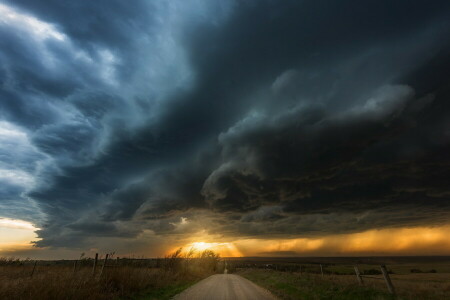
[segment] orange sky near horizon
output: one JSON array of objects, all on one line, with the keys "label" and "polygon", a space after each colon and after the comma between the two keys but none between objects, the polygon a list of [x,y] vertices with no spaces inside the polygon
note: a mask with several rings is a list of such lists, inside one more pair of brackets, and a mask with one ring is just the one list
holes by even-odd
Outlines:
[{"label": "orange sky near horizon", "polygon": [[38,230],[30,223],[25,221],[13,219],[4,218],[0,218],[0,256],[5,252],[10,253],[23,250],[28,249],[32,247],[31,241],[36,239],[36,235],[33,231]]},{"label": "orange sky near horizon", "polygon": [[[195,237],[196,241],[180,246],[186,249],[195,248],[199,250],[209,249],[217,252],[225,257],[254,256],[353,256],[390,255],[450,255],[450,225],[435,227],[393,228],[388,229],[370,230],[358,233],[330,235],[317,238],[294,238],[272,239],[231,239],[224,242],[218,242],[212,237]],[[176,247],[168,251],[174,251]]]},{"label": "orange sky near horizon", "polygon": [[[136,252],[147,257],[163,256],[181,247],[186,251],[192,248],[202,251],[208,249],[217,252],[223,257],[258,256],[354,256],[399,255],[450,255],[450,224],[434,227],[396,228],[372,230],[357,233],[328,235],[314,238],[301,237],[293,238],[243,238],[219,237],[206,234],[202,232],[194,236],[186,237],[168,244],[173,245],[163,250],[157,250],[157,253],[152,253],[142,249]],[[22,252],[26,252],[28,256],[34,252],[40,257],[46,257],[50,259],[54,256],[58,256],[58,251],[52,250],[51,258],[44,254],[49,249],[33,248],[31,241],[36,240],[35,227],[30,223],[23,221],[2,218],[0,222],[0,256],[16,256],[20,257]],[[118,255],[130,255],[134,253],[118,253]],[[100,244],[97,251],[103,251]],[[64,258],[68,255],[66,251]],[[63,257],[53,257],[58,259]]]}]

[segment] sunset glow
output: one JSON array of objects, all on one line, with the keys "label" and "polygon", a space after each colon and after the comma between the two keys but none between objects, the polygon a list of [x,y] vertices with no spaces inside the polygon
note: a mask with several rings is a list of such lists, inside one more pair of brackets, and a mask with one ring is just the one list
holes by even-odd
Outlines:
[{"label": "sunset glow", "polygon": [[450,226],[446,226],[429,228],[425,227],[413,228],[404,228],[373,230],[353,234],[331,235],[319,238],[302,238],[271,240],[260,240],[256,239],[242,240],[234,242],[237,248],[241,250],[246,256],[272,256],[293,256],[300,255],[312,256],[316,255],[333,256],[374,255],[427,255],[431,254],[440,255],[448,255],[450,252],[450,241],[448,234],[450,231]]},{"label": "sunset glow", "polygon": [[200,251],[208,250],[212,250],[218,247],[219,246],[227,245],[230,243],[211,243],[199,242],[195,242],[187,246],[190,247]]},{"label": "sunset glow", "polygon": [[27,249],[30,249],[32,246],[31,241],[36,240],[36,235],[34,231],[38,229],[32,224],[26,221],[13,219],[1,218],[0,221],[0,257],[2,254],[2,252],[9,252]]},{"label": "sunset glow", "polygon": [[[356,255],[358,256],[385,255],[425,255],[429,254],[446,255],[450,254],[450,240],[447,233],[450,232],[450,225],[438,227],[399,228],[391,229],[371,230],[359,233],[335,235],[329,235],[318,238],[267,239],[239,239],[227,242],[193,242],[180,247],[186,250],[195,249],[199,251],[210,250],[217,252],[223,257],[260,256],[348,256]],[[177,249],[170,249],[170,252]]]},{"label": "sunset glow", "polygon": [[[183,252],[188,252],[191,250],[198,252],[203,252],[201,251],[209,250],[213,251],[223,257],[239,257],[243,256],[241,252],[237,249],[234,243],[230,242],[216,243],[218,242],[194,242],[186,245],[182,246]],[[171,249],[168,253],[172,253],[177,249]]]}]

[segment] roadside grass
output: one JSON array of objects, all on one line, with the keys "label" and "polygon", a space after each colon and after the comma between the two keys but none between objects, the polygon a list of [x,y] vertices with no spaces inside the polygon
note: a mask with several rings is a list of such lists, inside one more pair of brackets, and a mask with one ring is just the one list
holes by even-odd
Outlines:
[{"label": "roadside grass", "polygon": [[58,300],[62,299],[81,300],[108,300],[113,299],[132,300],[169,299],[191,285],[214,273],[212,272],[176,272],[153,268],[123,266],[105,271],[104,277],[93,277],[91,268],[80,268],[74,275],[71,267],[48,266],[41,266],[33,277],[30,277],[28,267],[24,273],[20,267],[0,267],[0,299],[16,300]]},{"label": "roadside grass", "polygon": [[281,272],[270,270],[246,269],[236,273],[246,278],[267,289],[277,296],[281,299],[329,299],[342,300],[346,299],[365,300],[386,300],[395,299],[394,297],[383,291],[375,289],[371,287],[362,287],[355,284],[344,284],[330,280],[322,279],[320,275],[310,274],[305,274]]},{"label": "roadside grass", "polygon": [[192,250],[185,254],[180,250],[160,260],[157,265],[149,266],[146,260],[121,259],[108,262],[105,268],[99,267],[93,275],[92,260],[83,261],[78,267],[71,262],[42,261],[35,266],[34,261],[9,258],[0,258],[0,299],[17,300],[58,300],[62,299],[79,300],[105,300],[120,299],[124,300],[137,299],[147,300],[152,299],[169,299],[191,285],[202,279],[218,272],[223,272],[223,263],[214,252],[207,250],[200,252]]}]

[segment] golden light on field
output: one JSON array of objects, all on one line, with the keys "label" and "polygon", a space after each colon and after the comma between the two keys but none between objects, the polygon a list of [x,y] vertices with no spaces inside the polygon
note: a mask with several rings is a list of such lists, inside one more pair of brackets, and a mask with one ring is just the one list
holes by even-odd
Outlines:
[{"label": "golden light on field", "polygon": [[21,250],[28,249],[32,247],[31,241],[36,240],[37,237],[34,231],[38,229],[32,224],[28,222],[21,220],[4,218],[0,218],[0,256],[4,252],[8,252],[8,253]]}]

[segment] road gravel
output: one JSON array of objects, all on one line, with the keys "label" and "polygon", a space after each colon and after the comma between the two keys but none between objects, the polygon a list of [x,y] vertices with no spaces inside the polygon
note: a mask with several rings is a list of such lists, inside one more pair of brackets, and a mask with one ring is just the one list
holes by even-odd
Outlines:
[{"label": "road gravel", "polygon": [[258,286],[252,282],[240,276],[233,274],[215,274],[203,280],[174,297],[173,300],[251,300],[276,300],[276,298],[266,290]]}]

